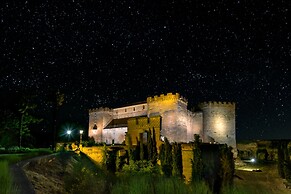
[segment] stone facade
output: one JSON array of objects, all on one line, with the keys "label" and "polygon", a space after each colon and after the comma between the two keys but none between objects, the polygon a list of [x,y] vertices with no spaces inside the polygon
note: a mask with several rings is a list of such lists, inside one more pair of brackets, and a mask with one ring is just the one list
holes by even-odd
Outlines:
[{"label": "stone facade", "polygon": [[[192,112],[187,109],[188,101],[177,93],[175,94],[169,93],[165,95],[156,96],[147,98],[146,102],[139,103],[128,106],[111,109],[107,108],[89,109],[89,136],[94,138],[96,142],[121,143],[125,141],[125,134],[131,134],[135,137],[137,136],[136,132],[139,131],[138,133],[150,128],[155,127],[155,131],[159,137],[157,140],[165,137],[171,142],[175,142],[186,143],[194,140],[194,134],[199,134],[202,138],[203,142],[215,142],[223,144],[226,143],[236,149],[235,124],[235,103],[217,102],[209,102],[200,104],[201,111]],[[160,126],[157,126],[156,121],[158,117],[160,120]],[[148,122],[144,124],[144,128],[140,126],[144,122]]]},{"label": "stone facade", "polygon": [[205,142],[214,141],[220,143],[226,143],[230,146],[234,148],[236,148],[236,142],[235,119],[235,105],[234,103],[222,102],[210,102],[206,103],[202,103],[199,105],[202,110],[203,114],[203,139]]},{"label": "stone facade", "polygon": [[159,148],[162,142],[160,138],[161,124],[161,117],[159,116],[153,116],[149,118],[147,117],[132,118],[128,119],[128,131],[126,135],[127,139],[130,136],[132,144],[133,145],[137,145],[137,140],[141,141],[140,140],[140,138],[143,138],[143,141],[146,142],[146,132],[150,130],[151,130],[152,134],[151,132],[152,135],[154,130],[155,132],[155,136],[157,144],[157,148]]}]

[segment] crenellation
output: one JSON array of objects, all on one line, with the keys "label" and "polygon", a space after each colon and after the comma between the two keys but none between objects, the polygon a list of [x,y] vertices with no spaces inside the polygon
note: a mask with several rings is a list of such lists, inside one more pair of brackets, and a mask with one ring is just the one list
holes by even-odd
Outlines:
[{"label": "crenellation", "polygon": [[[117,138],[116,134],[120,133],[119,141],[125,137],[125,133],[126,131],[128,136],[130,133],[134,133],[136,137],[139,137],[135,130],[136,129],[142,130],[155,126],[161,126],[159,133],[162,137],[167,137],[170,142],[182,142],[184,143],[193,141],[194,134],[199,134],[204,142],[214,142],[225,143],[236,149],[235,124],[235,109],[236,105],[234,102],[220,101],[213,101],[203,102],[197,105],[201,108],[201,111],[190,112],[187,107],[189,101],[178,93],[168,93],[166,94],[156,95],[152,97],[148,97],[145,102],[133,105],[111,109],[106,107],[104,109],[103,107],[89,110],[89,136],[93,136],[97,142]],[[122,127],[118,128],[114,128],[109,123],[119,122],[121,121],[127,123]],[[96,126],[97,124],[97,130],[91,130]],[[104,128],[107,133],[103,133]],[[151,120],[152,118],[156,118],[156,120]]]},{"label": "crenellation", "polygon": [[223,102],[219,101],[207,101],[209,102],[205,102],[199,103],[199,106],[200,108],[205,107],[215,106],[228,107],[232,107],[236,105],[236,104],[235,102],[231,102],[221,101]]},{"label": "crenellation", "polygon": [[96,109],[92,108],[94,109],[89,109],[89,113],[96,112],[113,112],[113,109],[106,107],[101,107],[99,108],[94,108]]},{"label": "crenellation", "polygon": [[187,100],[185,98],[181,97],[179,93],[174,94],[172,93],[168,93],[165,95],[166,94],[162,94],[159,96],[155,95],[154,97],[148,97],[147,100],[148,103],[155,102],[160,102],[166,100],[177,100],[179,99],[185,102],[187,102]]}]

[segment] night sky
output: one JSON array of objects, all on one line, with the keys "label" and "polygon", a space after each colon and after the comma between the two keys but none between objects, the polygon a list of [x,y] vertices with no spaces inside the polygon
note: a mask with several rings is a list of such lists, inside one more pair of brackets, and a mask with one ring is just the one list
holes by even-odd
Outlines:
[{"label": "night sky", "polygon": [[[60,108],[59,124],[75,123],[86,128],[88,124],[88,109],[102,106],[115,107],[146,100],[147,97],[170,92],[177,92],[188,99],[190,108],[203,101],[232,101],[237,103],[237,139],[256,139],[291,138],[291,113],[290,44],[290,26],[287,14],[290,10],[291,2],[287,0],[269,1],[240,0],[236,1],[190,0],[139,1],[125,0],[116,1],[110,0],[72,0],[48,0],[46,1],[9,1],[0,3],[0,94],[6,96],[32,93],[37,95],[39,117],[48,118],[52,114],[51,105],[45,98],[55,90],[65,94],[65,104]],[[47,134],[52,129],[45,124],[41,124],[39,133]],[[0,103],[12,103],[4,100]]]}]

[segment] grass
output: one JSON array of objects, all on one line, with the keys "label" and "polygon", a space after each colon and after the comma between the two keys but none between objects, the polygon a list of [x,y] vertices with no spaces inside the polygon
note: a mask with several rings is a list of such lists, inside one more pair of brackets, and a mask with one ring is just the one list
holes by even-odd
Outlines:
[{"label": "grass", "polygon": [[186,194],[190,193],[203,194],[210,194],[211,192],[206,184],[202,182],[195,184],[188,184],[190,185],[185,184],[183,180],[173,177],[156,176],[144,175],[136,175],[138,176],[133,176],[125,178],[119,179],[118,183],[114,185],[111,191],[112,194],[124,194],[122,193],[137,194],[157,193],[170,194],[174,193],[177,194]]},{"label": "grass", "polygon": [[7,161],[0,161],[0,193],[3,194],[17,193],[17,187],[13,185],[12,177],[9,171],[9,166]]},{"label": "grass", "polygon": [[[80,156],[76,155],[72,156],[68,161],[67,169],[71,169],[69,173],[65,175],[64,179],[65,183],[65,190],[69,193],[94,193],[105,194],[110,193],[111,186],[112,186],[115,179],[113,175],[105,171],[98,166],[93,163],[88,157],[81,153]],[[62,153],[61,157],[65,157],[66,153]]]},{"label": "grass", "polygon": [[0,161],[7,161],[9,165],[10,164],[14,164],[18,162],[32,158],[43,155],[51,154],[52,152],[51,150],[44,148],[41,148],[37,149],[32,149],[28,152],[24,153],[6,154],[0,154]]},{"label": "grass", "polygon": [[10,173],[9,169],[9,165],[14,164],[20,161],[21,161],[35,157],[52,153],[52,152],[47,149],[33,149],[26,153],[12,154],[0,154],[0,193],[6,194],[17,193],[18,193],[18,190],[16,185],[13,185],[12,176]]}]

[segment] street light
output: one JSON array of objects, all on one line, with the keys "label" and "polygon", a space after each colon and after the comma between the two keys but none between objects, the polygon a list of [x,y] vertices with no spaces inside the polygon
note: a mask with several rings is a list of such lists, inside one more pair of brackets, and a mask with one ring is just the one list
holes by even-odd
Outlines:
[{"label": "street light", "polygon": [[66,132],[68,136],[68,141],[70,138],[70,136],[72,132],[72,130],[67,130]]},{"label": "street light", "polygon": [[78,131],[80,132],[80,146],[82,143],[82,136],[84,131],[82,130]]}]

